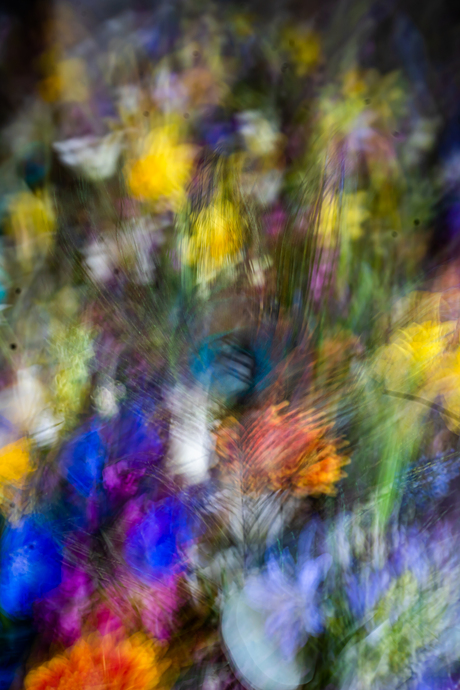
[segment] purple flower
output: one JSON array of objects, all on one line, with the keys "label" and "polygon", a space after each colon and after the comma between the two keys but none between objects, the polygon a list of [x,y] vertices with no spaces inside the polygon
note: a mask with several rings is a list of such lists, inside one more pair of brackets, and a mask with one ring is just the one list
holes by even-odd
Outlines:
[{"label": "purple flower", "polygon": [[175,498],[167,498],[161,502],[153,505],[128,532],[125,545],[125,555],[127,564],[138,577],[148,583],[169,574],[176,572],[184,567],[184,552],[187,546],[193,539],[193,530],[191,520],[183,504]]},{"label": "purple flower", "polygon": [[322,630],[323,618],[318,598],[318,588],[330,567],[331,559],[327,553],[317,558],[306,560],[296,573],[288,559],[284,558],[280,565],[274,556],[269,559],[266,571],[249,579],[245,589],[249,604],[266,615],[266,633],[277,640],[284,655],[289,659],[295,655],[298,649],[304,645],[310,635],[318,635]]},{"label": "purple flower", "polygon": [[361,620],[376,604],[380,598],[388,588],[391,580],[389,573],[387,569],[377,570],[372,570],[369,566],[363,568],[358,574],[350,573],[345,579],[346,582],[345,589],[350,609],[353,615],[357,620]]}]

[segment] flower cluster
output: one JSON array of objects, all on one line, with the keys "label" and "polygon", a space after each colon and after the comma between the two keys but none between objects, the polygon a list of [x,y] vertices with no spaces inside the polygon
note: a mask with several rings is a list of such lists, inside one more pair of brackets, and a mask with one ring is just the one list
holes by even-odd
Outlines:
[{"label": "flower cluster", "polygon": [[[460,265],[458,258],[460,179],[456,68],[449,72],[448,44],[459,36],[453,10],[421,12],[415,23],[407,3],[296,3],[229,3],[212,0],[142,3],[58,1],[24,19],[0,13],[1,126],[0,132],[0,687],[6,689],[215,690],[291,690],[308,685],[313,690],[422,690],[453,687],[460,675],[459,599]],[[35,58],[29,77],[22,69],[30,49]]]}]

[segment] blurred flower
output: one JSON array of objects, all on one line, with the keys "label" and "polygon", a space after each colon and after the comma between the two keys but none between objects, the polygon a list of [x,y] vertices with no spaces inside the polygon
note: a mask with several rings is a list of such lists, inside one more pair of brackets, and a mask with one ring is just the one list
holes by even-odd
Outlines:
[{"label": "blurred flower", "polygon": [[87,690],[97,687],[103,690],[150,690],[158,685],[161,675],[168,668],[169,662],[162,659],[159,647],[139,634],[126,639],[118,639],[110,634],[102,637],[97,636],[79,640],[72,648],[62,655],[52,658],[50,662],[39,667],[29,673],[25,680],[25,690],[46,690],[51,687],[61,690],[76,687]]},{"label": "blurred flower", "polygon": [[14,238],[19,261],[25,270],[32,270],[35,256],[43,256],[51,244],[52,234],[55,230],[56,220],[54,206],[50,195],[48,191],[37,190],[35,193],[28,191],[21,192],[12,198],[9,205],[9,220],[7,228]]},{"label": "blurred flower", "polygon": [[201,210],[194,219],[190,237],[183,240],[183,252],[186,263],[197,267],[200,276],[205,280],[209,280],[219,271],[226,267],[235,263],[241,255],[244,240],[243,223],[237,209],[233,203],[218,196],[215,201]]},{"label": "blurred flower", "polygon": [[81,102],[87,101],[89,97],[89,85],[85,62],[78,58],[70,58],[57,62],[51,69],[51,74],[41,81],[39,87],[40,95],[45,101],[53,103],[60,101],[64,103]]},{"label": "blurred flower", "polygon": [[368,616],[389,586],[391,581],[390,575],[388,569],[374,569],[367,566],[363,566],[359,573],[350,573],[346,578],[346,585],[345,589],[351,613],[360,622]]},{"label": "blurred flower", "polygon": [[193,540],[193,534],[190,519],[184,506],[177,499],[169,498],[155,505],[128,530],[125,546],[125,555],[127,564],[138,577],[147,584],[168,574],[180,571],[184,566],[185,547]]},{"label": "blurred flower", "polygon": [[446,413],[446,423],[451,430],[457,432],[460,427],[460,394],[459,390],[460,382],[460,347],[451,352],[445,352],[442,358],[439,358],[439,366],[436,371],[431,372],[431,385],[427,386],[432,398],[440,394]]},{"label": "blurred flower", "polygon": [[63,475],[82,497],[87,498],[94,493],[102,482],[102,471],[107,454],[106,447],[96,426],[80,429],[73,440],[65,446],[60,459],[60,464]]},{"label": "blurred flower", "polygon": [[104,180],[113,176],[116,170],[122,147],[121,134],[116,132],[101,138],[91,136],[76,138],[54,143],[53,146],[63,164],[83,175],[92,181]]},{"label": "blurred flower", "polygon": [[30,444],[24,437],[7,445],[0,448],[0,493],[4,495],[8,495],[8,487],[13,487],[20,488],[23,484],[32,467],[30,460]]},{"label": "blurred flower", "polygon": [[188,96],[186,87],[178,75],[171,72],[164,68],[158,70],[155,80],[155,84],[152,90],[152,96],[158,108],[166,112],[179,112],[185,110]]},{"label": "blurred flower", "polygon": [[281,205],[276,205],[274,209],[266,214],[264,217],[264,223],[267,234],[271,237],[275,238],[285,229],[287,222],[288,217],[286,213]]},{"label": "blurred flower", "polygon": [[0,408],[7,419],[24,432],[28,433],[39,446],[48,445],[56,439],[58,434],[58,429],[62,421],[53,415],[45,388],[39,379],[37,367],[30,367],[26,369],[19,369],[17,373],[17,382],[13,387],[4,389],[0,394]]},{"label": "blurred flower", "polygon": [[142,216],[126,221],[123,225],[123,230],[118,239],[119,248],[124,270],[129,273],[131,280],[140,285],[146,285],[153,282],[156,273],[155,258],[159,249],[166,239],[163,233],[164,223],[155,218],[155,222],[147,216]]},{"label": "blurred flower", "polygon": [[246,595],[251,606],[257,610],[264,612],[266,616],[266,629],[267,635],[277,640],[285,657],[291,660],[311,635],[317,635],[321,632],[323,620],[317,595],[318,586],[326,574],[331,560],[329,555],[325,554],[315,559],[307,560],[299,565],[297,575],[287,573],[289,566],[285,561],[280,565],[273,556],[269,561],[265,573],[253,576],[248,581],[245,588]]},{"label": "blurred flower", "polygon": [[213,441],[210,431],[209,404],[209,396],[206,390],[200,386],[190,388],[178,385],[172,392],[169,402],[173,421],[169,446],[168,461],[171,471],[180,476],[189,484],[197,484],[206,480],[213,451]]},{"label": "blurred flower", "polygon": [[280,134],[271,122],[263,117],[263,113],[256,111],[245,111],[238,116],[239,126],[239,130],[243,137],[249,152],[253,155],[263,157],[269,156],[275,151],[280,139]]},{"label": "blurred flower", "polygon": [[127,182],[134,197],[157,203],[162,200],[166,200],[173,208],[177,208],[184,202],[186,186],[190,179],[192,173],[194,158],[194,149],[190,144],[181,143],[178,130],[174,126],[157,127],[148,135],[143,143],[141,156],[128,162],[126,169]]},{"label": "blurred flower", "polygon": [[91,277],[97,283],[107,283],[113,276],[113,272],[119,261],[119,248],[116,242],[110,238],[101,237],[90,242],[84,249],[85,263]]},{"label": "blurred flower", "polygon": [[394,335],[390,344],[382,347],[376,354],[375,372],[385,380],[389,390],[407,390],[416,385],[421,385],[428,378],[433,376],[442,363],[441,356],[455,333],[456,326],[455,322],[426,322],[421,324],[413,324],[399,331]]},{"label": "blurred flower", "polygon": [[0,607],[8,616],[15,617],[31,616],[34,601],[39,598],[58,585],[61,579],[61,550],[48,529],[40,524],[36,518],[30,516],[23,518],[17,525],[9,524],[2,535],[0,549],[1,553],[0,562]]},{"label": "blurred flower", "polygon": [[362,225],[370,216],[370,212],[366,209],[365,204],[367,195],[365,191],[361,191],[353,193],[346,193],[340,196],[328,193],[323,200],[319,219],[318,232],[324,243],[327,248],[333,248],[337,229],[345,237],[354,240],[358,239],[362,234]]},{"label": "blurred flower", "polygon": [[318,63],[321,55],[321,47],[319,35],[309,28],[296,25],[292,25],[285,28],[282,33],[282,48],[290,54],[295,65],[295,68],[299,76],[303,76],[309,73]]},{"label": "blurred flower", "polygon": [[363,158],[366,162],[374,185],[378,186],[389,179],[394,179],[397,170],[394,143],[389,134],[394,128],[393,119],[402,111],[405,95],[401,86],[397,82],[399,77],[397,73],[391,73],[383,77],[371,70],[364,72],[353,69],[344,75],[340,92],[332,84],[326,87],[319,101],[318,124],[319,137],[315,145],[320,159],[330,172],[337,174],[358,172]]},{"label": "blurred flower", "polygon": [[54,641],[60,641],[66,646],[75,644],[80,637],[86,620],[91,609],[91,597],[95,590],[94,584],[83,568],[83,564],[79,567],[71,567],[64,562],[62,572],[62,580],[58,587],[50,592],[35,605],[35,619],[43,636]]},{"label": "blurred flower", "polygon": [[132,572],[124,568],[116,572],[117,577],[116,584],[110,584],[105,588],[102,603],[96,610],[90,622],[99,632],[104,632],[104,625],[111,625],[113,629],[121,626],[127,630],[135,632],[141,624],[143,629],[156,640],[163,641],[170,639],[178,625],[177,614],[184,598],[181,586],[180,576],[176,573],[167,573],[150,580],[148,584],[135,576]]},{"label": "blurred flower", "polygon": [[216,449],[218,454],[240,478],[250,491],[259,491],[267,486],[273,491],[291,491],[298,495],[335,494],[335,484],[344,476],[342,469],[349,459],[339,454],[337,441],[328,437],[329,427],[322,424],[320,418],[311,413],[305,413],[297,409],[282,413],[287,403],[276,406],[272,406],[239,424],[234,419],[226,420],[217,431]]}]

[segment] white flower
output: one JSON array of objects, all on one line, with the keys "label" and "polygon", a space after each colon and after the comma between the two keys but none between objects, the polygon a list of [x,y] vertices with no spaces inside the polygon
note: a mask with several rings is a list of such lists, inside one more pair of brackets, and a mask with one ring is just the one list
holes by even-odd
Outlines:
[{"label": "white flower", "polygon": [[96,407],[101,416],[108,418],[113,417],[118,412],[117,391],[113,384],[107,384],[109,385],[102,386],[98,388],[95,394],[95,401]]},{"label": "white flower", "polygon": [[138,86],[130,85],[126,85],[118,88],[118,103],[120,110],[127,114],[134,114],[139,111],[141,100],[141,92]]},{"label": "white flower", "polygon": [[196,484],[206,480],[214,447],[214,443],[210,431],[209,415],[208,411],[209,405],[208,394],[204,389],[198,386],[187,388],[183,386],[177,386],[173,392],[170,401],[170,406],[173,416],[172,431],[169,450],[169,463],[173,472],[186,478],[188,484]]},{"label": "white flower", "polygon": [[144,285],[152,282],[155,274],[155,264],[153,258],[153,249],[164,242],[164,236],[158,226],[148,218],[141,217],[128,222],[125,224],[122,238],[120,238],[120,250],[125,262],[131,265],[133,281],[139,284]]},{"label": "white flower", "polygon": [[263,156],[270,155],[276,148],[279,138],[279,134],[273,125],[258,111],[247,111],[242,113],[238,116],[239,124],[239,130],[244,139],[249,151],[257,156]]},{"label": "white flower", "polygon": [[113,240],[95,240],[90,243],[84,251],[85,257],[85,262],[91,276],[94,281],[99,283],[103,283],[109,280],[112,276],[114,268],[118,262],[118,248],[116,244]]},{"label": "white flower", "polygon": [[12,388],[4,390],[0,395],[0,409],[2,413],[11,423],[30,435],[39,446],[50,445],[57,437],[59,428],[62,422],[54,416],[46,398],[45,389],[38,377],[38,371],[36,367],[32,367],[25,369],[20,369],[17,373],[17,383]]},{"label": "white flower", "polygon": [[175,111],[180,112],[184,110],[188,100],[188,95],[187,90],[180,80],[178,76],[170,72],[166,69],[161,69],[158,73],[152,95],[154,100],[163,111]]},{"label": "white flower", "polygon": [[103,137],[89,136],[69,139],[61,142],[55,142],[53,146],[63,164],[79,173],[92,181],[104,180],[111,177],[115,173],[118,161],[122,148],[122,133],[116,132]]}]

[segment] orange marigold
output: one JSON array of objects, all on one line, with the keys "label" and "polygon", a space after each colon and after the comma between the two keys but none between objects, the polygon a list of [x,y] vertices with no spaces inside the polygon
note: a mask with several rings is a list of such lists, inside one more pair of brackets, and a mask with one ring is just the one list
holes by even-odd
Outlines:
[{"label": "orange marigold", "polygon": [[226,420],[217,432],[216,445],[216,453],[226,461],[226,466],[241,483],[244,490],[257,492],[267,488],[273,491],[289,491],[302,496],[335,493],[335,485],[344,475],[342,467],[349,462],[348,458],[339,453],[338,441],[329,437],[330,426],[322,424],[320,416],[297,409],[286,412],[281,411],[286,408],[287,402],[281,405],[268,407],[265,411],[256,414],[239,423],[234,419]]},{"label": "orange marigold", "polygon": [[49,662],[30,672],[25,681],[25,690],[118,690],[149,690],[157,686],[161,676],[170,663],[166,661],[159,661],[158,649],[152,641],[139,634],[123,640],[110,635],[81,639],[71,648],[61,655],[55,657]]}]

